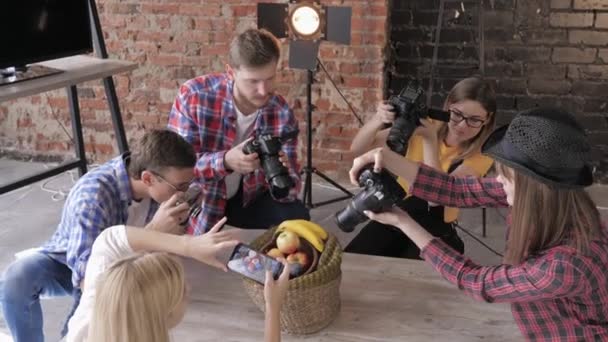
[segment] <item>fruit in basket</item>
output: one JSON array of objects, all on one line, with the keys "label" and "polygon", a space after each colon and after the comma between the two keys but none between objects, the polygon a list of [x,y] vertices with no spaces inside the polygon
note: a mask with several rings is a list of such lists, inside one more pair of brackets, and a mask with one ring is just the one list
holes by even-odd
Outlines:
[{"label": "fruit in basket", "polygon": [[327,232],[322,228],[314,223],[304,220],[286,220],[281,223],[277,229],[277,232],[294,232],[300,237],[306,240],[312,244],[319,252],[323,252],[324,248],[324,241],[327,237]]},{"label": "fruit in basket", "polygon": [[310,262],[309,258],[307,254],[301,251],[299,251],[288,255],[286,260],[291,264],[300,264],[304,270],[307,268]]},{"label": "fruit in basket", "polygon": [[329,237],[327,233],[322,227],[315,223],[307,220],[299,219],[297,220],[292,220],[296,222],[295,223],[303,225],[308,229],[313,231],[321,240],[325,240]]},{"label": "fruit in basket", "polygon": [[266,253],[266,254],[274,258],[283,258],[285,257],[283,253],[277,248],[273,248]]},{"label": "fruit in basket", "polygon": [[295,232],[289,231],[284,231],[278,234],[276,239],[276,243],[278,250],[284,254],[290,254],[295,252],[299,248],[300,244],[299,236]]}]

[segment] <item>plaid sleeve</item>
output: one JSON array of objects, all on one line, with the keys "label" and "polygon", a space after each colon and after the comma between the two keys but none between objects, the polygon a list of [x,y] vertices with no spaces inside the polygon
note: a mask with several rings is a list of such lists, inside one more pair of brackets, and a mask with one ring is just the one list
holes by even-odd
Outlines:
[{"label": "plaid sleeve", "polygon": [[112,221],[108,212],[98,203],[92,203],[89,201],[82,200],[69,207],[71,220],[70,225],[70,236],[68,240],[66,255],[68,267],[73,271],[72,276],[72,281],[75,286],[80,286],[80,282],[84,277],[87,263],[91,253],[92,245],[103,229],[112,225]]},{"label": "plaid sleeve", "polygon": [[195,169],[197,176],[206,182],[215,182],[225,177],[228,173],[224,163],[224,156],[227,151],[209,152],[201,150],[203,145],[201,140],[208,136],[209,130],[219,130],[219,127],[215,127],[222,123],[218,120],[206,124],[200,120],[205,116],[199,111],[203,111],[205,106],[219,105],[221,101],[208,99],[191,90],[187,85],[182,85],[170,112],[167,128],[179,134],[194,147],[198,159]]},{"label": "plaid sleeve", "polygon": [[[298,161],[298,156],[297,152],[298,148],[298,139],[297,137],[284,143],[282,148],[285,154],[288,159],[290,176],[291,176],[295,184],[295,186],[290,190],[289,195],[284,198],[279,200],[281,202],[290,202],[295,200],[300,192],[302,185],[300,171],[300,165]],[[286,121],[282,127],[282,128],[286,133],[299,130],[298,123],[292,111],[289,107],[285,107],[284,112],[280,115],[286,119]]]},{"label": "plaid sleeve", "polygon": [[414,183],[410,187],[410,194],[428,201],[449,207],[466,208],[483,207],[501,207],[508,206],[506,199],[506,195],[501,184],[494,178],[478,178],[469,176],[461,177],[451,176],[420,163],[420,167]]},{"label": "plaid sleeve", "polygon": [[440,239],[434,239],[421,251],[421,256],[435,268],[444,278],[475,299],[490,302],[515,302],[530,301],[576,295],[588,290],[584,282],[580,281],[585,274],[579,268],[575,259],[564,253],[557,253],[535,258],[530,258],[519,265],[479,266],[454,250]]}]

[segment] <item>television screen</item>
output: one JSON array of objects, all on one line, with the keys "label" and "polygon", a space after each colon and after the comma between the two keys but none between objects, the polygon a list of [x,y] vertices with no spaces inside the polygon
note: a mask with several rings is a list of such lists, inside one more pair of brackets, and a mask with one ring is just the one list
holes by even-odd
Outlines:
[{"label": "television screen", "polygon": [[27,64],[90,52],[93,51],[88,6],[89,0],[3,0],[0,6],[0,69],[11,67],[21,67]]}]

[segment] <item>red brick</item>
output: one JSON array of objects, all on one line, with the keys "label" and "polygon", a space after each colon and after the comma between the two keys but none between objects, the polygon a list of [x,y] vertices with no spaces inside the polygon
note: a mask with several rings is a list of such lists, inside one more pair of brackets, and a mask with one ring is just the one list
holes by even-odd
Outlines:
[{"label": "red brick", "polygon": [[598,45],[605,46],[608,42],[608,32],[604,31],[598,31],[576,30],[571,30],[569,33],[569,42],[574,45],[578,44],[593,45]]},{"label": "red brick", "polygon": [[141,4],[141,11],[142,13],[160,14],[164,15],[179,14],[179,4],[162,4],[146,3]]},{"label": "red brick", "polygon": [[591,63],[595,61],[597,53],[597,49],[590,48],[586,48],[564,47],[556,47],[553,51],[552,57],[552,61],[556,63]]},{"label": "red brick", "polygon": [[608,10],[608,3],[604,0],[574,0],[574,9],[579,10]]},{"label": "red brick", "polygon": [[604,29],[608,28],[608,13],[596,13],[595,24],[593,25],[597,28],[601,28]]},{"label": "red brick", "polygon": [[556,13],[550,13],[550,25],[556,27],[591,27],[593,24],[593,13],[563,13],[560,12]]}]

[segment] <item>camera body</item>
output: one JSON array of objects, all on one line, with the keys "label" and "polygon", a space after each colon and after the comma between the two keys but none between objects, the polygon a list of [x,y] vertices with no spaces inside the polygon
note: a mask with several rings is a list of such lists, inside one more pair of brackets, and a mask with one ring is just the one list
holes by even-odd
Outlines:
[{"label": "camera body", "polygon": [[289,190],[295,186],[294,182],[290,175],[288,170],[281,162],[279,158],[279,153],[281,150],[283,139],[269,134],[260,134],[243,147],[243,152],[246,154],[257,153],[259,157],[270,191],[271,196],[275,199],[280,199],[285,197],[289,194]]},{"label": "camera body", "polygon": [[367,210],[374,212],[382,212],[388,210],[399,201],[405,198],[406,194],[404,190],[391,173],[384,169],[377,173],[373,171],[373,163],[363,168],[358,178],[359,185],[365,188],[356,195],[346,208],[336,213],[335,217],[338,227],[345,232],[352,232],[357,225],[369,219],[363,212]]},{"label": "camera body", "polygon": [[182,225],[184,225],[189,221],[190,217],[194,217],[199,215],[202,208],[200,204],[197,201],[201,194],[201,187],[197,184],[192,184],[184,194],[183,200],[176,202],[176,206],[186,201],[190,207],[187,218],[183,221],[179,223]]},{"label": "camera body", "polygon": [[419,82],[412,80],[404,87],[399,94],[389,97],[388,102],[393,108],[395,115],[395,119],[387,137],[387,146],[393,151],[401,155],[405,155],[409,141],[414,131],[420,124],[420,119],[429,117],[441,121],[448,122],[450,118],[450,113],[440,110],[428,109],[425,103],[425,94],[423,89]]}]

